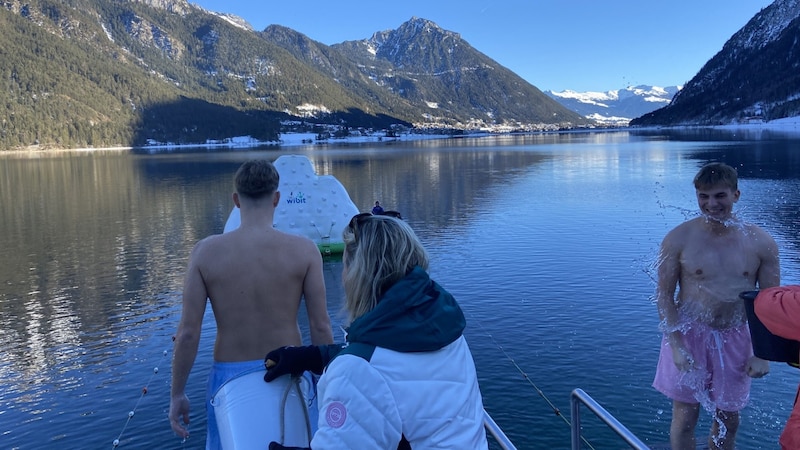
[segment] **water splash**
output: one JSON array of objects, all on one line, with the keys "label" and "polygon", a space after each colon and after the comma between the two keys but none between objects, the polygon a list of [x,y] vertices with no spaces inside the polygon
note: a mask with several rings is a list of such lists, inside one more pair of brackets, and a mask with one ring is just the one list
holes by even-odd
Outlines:
[{"label": "water splash", "polygon": [[714,412],[713,417],[714,422],[716,425],[716,433],[712,433],[710,437],[712,441],[716,447],[721,448],[724,443],[728,430],[726,425],[720,414]]},{"label": "water splash", "polygon": [[677,331],[684,335],[691,330],[693,321],[687,319],[682,317],[678,322],[672,325],[668,325],[666,318],[662,319],[659,323],[658,327],[660,332],[667,334],[672,333]]}]

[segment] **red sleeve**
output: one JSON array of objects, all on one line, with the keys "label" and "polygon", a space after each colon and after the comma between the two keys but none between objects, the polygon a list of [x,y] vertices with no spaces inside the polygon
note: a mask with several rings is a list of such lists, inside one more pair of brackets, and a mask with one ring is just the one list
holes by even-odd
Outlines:
[{"label": "red sleeve", "polygon": [[761,290],[755,300],[755,313],[767,329],[774,334],[789,339],[800,340],[800,285],[788,285],[768,288]]}]

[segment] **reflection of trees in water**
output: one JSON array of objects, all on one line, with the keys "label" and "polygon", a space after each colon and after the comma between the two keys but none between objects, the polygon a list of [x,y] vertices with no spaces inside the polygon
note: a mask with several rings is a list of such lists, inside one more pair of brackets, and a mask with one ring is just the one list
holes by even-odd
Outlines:
[{"label": "reflection of trees in water", "polygon": [[[325,280],[328,312],[331,319],[331,323],[335,342],[344,342],[344,334],[342,328],[347,327],[347,313],[344,307],[344,292],[342,282],[342,273],[343,265],[341,257],[334,256],[330,257],[326,257],[323,264],[323,271]],[[307,329],[303,330],[305,338],[309,336]],[[304,310],[300,314],[302,315],[306,314]]]},{"label": "reflection of trees in water", "polygon": [[385,208],[399,210],[410,223],[424,222],[428,228],[445,227],[462,224],[468,220],[476,209],[485,208],[480,201],[486,198],[485,191],[498,183],[504,183],[515,174],[523,173],[527,168],[548,158],[543,154],[495,150],[429,149],[411,154],[407,152],[388,152],[380,155],[352,156],[333,159],[327,156],[312,157],[316,167],[324,167],[326,172],[335,176],[344,185],[353,201],[360,210],[368,211],[377,199]]},{"label": "reflection of trees in water", "polygon": [[221,228],[230,206],[220,208],[221,198],[229,199],[232,173],[227,166],[216,180],[208,173],[203,173],[203,183],[186,183],[198,169],[191,164],[156,171],[156,176],[148,177],[146,165],[137,165],[129,153],[69,153],[32,159],[3,159],[0,196],[3,205],[8,205],[0,216],[0,246],[12,256],[0,259],[3,282],[0,286],[0,324],[2,345],[21,365],[34,371],[57,364],[68,349],[73,352],[95,341],[112,341],[120,326],[133,326],[165,301],[174,301],[180,287],[188,252],[197,240]]},{"label": "reflection of trees in water", "polygon": [[[264,151],[189,154],[135,155],[123,152],[68,153],[52,156],[0,160],[0,200],[5,207],[0,215],[0,246],[8,256],[0,259],[0,341],[12,359],[33,370],[58,361],[52,354],[62,347],[78,348],[101,341],[114,342],[119,329],[144,319],[150,312],[178,302],[186,259],[196,240],[221,231],[231,208],[232,175],[243,160],[261,157],[275,160],[280,154],[293,153],[291,149]],[[342,148],[324,146],[295,152],[309,154],[319,175],[333,175],[344,185],[358,208],[367,211],[378,199],[388,209],[399,209],[415,228],[442,235],[457,235],[492,198],[492,190],[528,175],[533,167],[559,158],[570,158],[558,165],[573,168],[577,177],[608,175],[615,167],[602,164],[617,157],[605,145],[629,142],[618,134],[576,134],[410,142]],[[674,155],[681,160],[724,161],[738,168],[745,188],[754,183],[776,184],[743,190],[746,218],[767,228],[780,241],[785,280],[800,280],[800,213],[793,198],[800,188],[800,154],[790,149],[791,142],[766,140],[754,142],[711,142],[694,153]],[[341,301],[340,273],[327,273],[326,280],[334,319]],[[654,158],[636,153],[638,170],[646,174]],[[597,144],[595,154],[580,144]],[[665,171],[674,170],[672,162],[663,163]],[[681,189],[691,190],[690,178]]]},{"label": "reflection of trees in water", "polygon": [[[274,160],[283,153],[308,154],[320,175],[332,174],[344,184],[357,206],[366,211],[379,199],[386,207],[400,210],[415,228],[436,238],[464,237],[466,228],[494,232],[472,221],[497,198],[517,195],[505,188],[557,182],[559,190],[535,191],[534,196],[556,193],[547,201],[520,199],[519,208],[551,208],[538,226],[513,228],[556,238],[566,229],[580,233],[587,229],[587,222],[565,223],[573,217],[586,218],[593,208],[603,210],[632,197],[663,204],[664,219],[643,217],[643,225],[626,223],[620,229],[669,228],[696,214],[690,182],[696,168],[706,161],[723,160],[738,167],[742,175],[745,218],[764,226],[779,240],[786,281],[800,280],[798,199],[798,155],[778,143],[730,141],[680,145],[629,138],[624,134],[579,134],[456,140],[347,147],[321,146],[260,151],[189,154],[133,155],[126,153],[78,153],[32,158],[0,158],[0,250],[0,343],[5,351],[0,358],[0,373],[11,387],[5,393],[13,400],[38,396],[60,402],[60,395],[71,395],[76,384],[86,383],[90,388],[138,385],[128,362],[141,362],[142,352],[167,347],[179,313],[182,276],[190,249],[199,238],[221,231],[231,209],[232,174],[244,159],[263,157]],[[473,308],[484,307],[489,317],[502,313],[524,325],[503,332],[521,332],[539,315],[558,325],[551,334],[559,334],[576,310],[571,307],[543,310],[527,307],[504,312],[492,311],[494,303],[467,296],[458,300]],[[336,340],[341,342],[341,261],[325,261],[325,277]],[[465,255],[447,255],[448,266],[466,280],[461,289],[473,289],[470,269],[452,266],[454,261],[465,261],[473,249],[460,243],[442,247]],[[564,284],[574,282],[557,267],[553,272],[524,274],[518,286],[541,286],[555,272]],[[592,239],[592,254],[616,252],[615,239]],[[615,187],[654,187],[653,193],[619,197]],[[650,246],[664,235],[653,236],[623,236]],[[537,255],[563,255],[559,241]],[[565,368],[567,380],[581,376],[576,365]],[[513,223],[516,204],[508,203],[508,221]],[[561,200],[567,199],[580,208],[570,210]],[[159,340],[147,335],[167,330]],[[523,304],[537,295],[525,292]],[[213,333],[204,333],[204,340],[213,341]],[[198,382],[198,395],[202,395],[203,381]],[[203,347],[210,359],[211,344]],[[547,263],[557,264],[571,255]]]}]

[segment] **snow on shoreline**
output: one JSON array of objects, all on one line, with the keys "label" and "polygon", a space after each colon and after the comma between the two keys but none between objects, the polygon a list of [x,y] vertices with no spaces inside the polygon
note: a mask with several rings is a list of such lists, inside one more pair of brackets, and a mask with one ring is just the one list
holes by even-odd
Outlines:
[{"label": "snow on shoreline", "polygon": [[[316,140],[317,133],[281,133],[279,141],[263,141],[247,136],[232,137],[221,140],[208,140],[203,144],[199,143],[185,144],[165,143],[149,140],[147,145],[139,147],[124,146],[108,147],[94,147],[63,149],[59,148],[43,148],[37,145],[31,146],[24,149],[6,150],[0,150],[0,155],[19,154],[19,153],[37,155],[59,152],[123,151],[129,151],[134,150],[155,153],[162,152],[167,153],[172,150],[189,149],[220,149],[231,150],[273,146],[279,148],[308,145],[315,145],[326,144],[331,145],[357,143],[369,143],[424,140],[453,138],[453,135],[435,134],[399,134],[394,137],[388,137],[381,135],[372,135],[352,136],[345,138],[331,138],[324,140]],[[488,135],[487,132],[459,135],[454,137],[479,137]]]},{"label": "snow on shoreline", "polygon": [[[388,137],[381,135],[371,135],[351,136],[344,138],[334,138],[318,141],[315,133],[281,133],[279,141],[261,141],[248,136],[234,137],[222,140],[209,140],[204,144],[177,144],[148,141],[152,143],[143,147],[108,147],[65,149],[43,149],[38,146],[32,146],[26,149],[0,151],[0,155],[18,153],[39,154],[63,151],[81,152],[86,151],[119,151],[142,150],[155,153],[161,151],[196,148],[243,149],[268,146],[282,147],[323,144],[334,145],[341,144],[428,140],[435,139],[445,139],[457,137],[480,137],[497,135],[496,133],[478,132],[464,135],[424,134],[399,134],[393,137]],[[764,122],[746,123],[711,126],[706,125],[671,127],[653,127],[631,128],[630,130],[663,129],[718,129],[749,134],[767,131],[800,136],[800,116],[796,116]],[[627,127],[614,128],[582,129],[544,133],[597,132],[617,132],[629,130]]]},{"label": "snow on shoreline", "polygon": [[[723,125],[692,125],[670,126],[652,126],[632,127],[631,130],[698,130],[705,129],[722,130],[734,132],[744,132],[748,133],[765,132],[784,133],[791,136],[800,135],[800,116],[794,116],[765,122],[761,121],[754,121],[750,123],[734,123]],[[623,127],[616,130],[623,131],[627,128]]]},{"label": "snow on shoreline", "polygon": [[749,129],[763,129],[777,131],[800,131],[800,116],[796,116],[794,117],[790,117],[778,119],[767,122],[745,124],[727,125],[715,127],[721,129],[736,129],[740,128]]},{"label": "snow on shoreline", "polygon": [[[480,132],[476,133],[455,136],[439,134],[399,134],[394,137],[387,137],[380,135],[371,135],[351,136],[344,138],[332,138],[317,142],[315,133],[280,133],[280,141],[259,141],[248,136],[231,138],[221,141],[209,141],[205,144],[180,145],[174,144],[160,144],[144,146],[143,150],[165,150],[183,148],[248,148],[264,146],[288,147],[293,146],[321,144],[340,144],[382,142],[427,140],[432,139],[444,139],[456,137],[478,137],[496,135],[496,133]],[[710,128],[724,130],[748,132],[768,131],[785,132],[789,134],[800,133],[800,116],[796,116],[765,122],[711,126],[659,127],[653,128],[666,129],[672,128],[681,129]],[[559,133],[582,132],[606,132],[627,131],[625,127],[618,128],[599,129],[581,129],[556,132]]]},{"label": "snow on shoreline", "polygon": [[[391,137],[384,136],[383,134],[352,136],[344,138],[330,138],[323,140],[316,140],[317,133],[281,133],[279,141],[261,141],[248,136],[233,137],[222,140],[209,140],[204,144],[184,144],[162,143],[151,141],[146,146],[135,148],[147,151],[152,150],[167,150],[185,148],[220,148],[231,149],[261,147],[265,146],[286,147],[305,145],[324,144],[375,143],[380,142],[411,141],[433,139],[444,139],[454,137],[451,135],[433,134],[401,134]],[[482,136],[488,133],[480,133],[463,136]]]}]

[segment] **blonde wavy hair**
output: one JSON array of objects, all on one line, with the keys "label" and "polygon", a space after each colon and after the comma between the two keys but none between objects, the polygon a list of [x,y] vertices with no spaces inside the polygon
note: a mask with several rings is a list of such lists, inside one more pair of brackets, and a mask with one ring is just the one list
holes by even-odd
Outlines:
[{"label": "blonde wavy hair", "polygon": [[345,246],[343,257],[343,282],[345,297],[345,306],[350,322],[370,311],[376,306],[379,300],[390,287],[403,278],[417,266],[427,271],[429,262],[428,254],[410,226],[401,219],[387,216],[364,213],[353,217],[349,225],[343,230],[343,239]]}]

